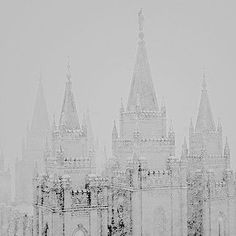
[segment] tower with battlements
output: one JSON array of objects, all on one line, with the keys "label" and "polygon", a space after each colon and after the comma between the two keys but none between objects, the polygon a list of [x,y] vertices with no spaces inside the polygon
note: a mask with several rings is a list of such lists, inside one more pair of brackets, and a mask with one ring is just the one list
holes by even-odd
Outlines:
[{"label": "tower with battlements", "polygon": [[119,132],[115,121],[112,132],[112,148],[114,157],[110,160],[108,171],[111,181],[111,196],[109,229],[110,235],[187,235],[187,191],[185,170],[180,160],[174,157],[175,153],[175,134],[172,125],[171,125],[168,133],[166,126],[166,109],[164,105],[159,108],[150,70],[144,39],[143,26],[144,17],[141,9],[138,15],[139,27],[139,40],[135,66],[127,105],[125,110],[122,102],[120,112]]},{"label": "tower with battlements", "polygon": [[58,126],[54,120],[51,132],[51,137],[48,141],[48,143],[45,151],[46,173],[50,174],[65,175],[70,175],[73,185],[79,187],[83,187],[85,183],[85,176],[89,174],[95,174],[95,149],[93,141],[93,137],[91,124],[88,111],[84,117],[82,124],[80,124],[76,106],[72,89],[72,84],[70,71],[69,64],[68,66],[67,79],[66,83],[64,96],[60,118]]},{"label": "tower with battlements", "polygon": [[124,107],[122,102],[120,112],[119,133],[115,123],[112,134],[112,144],[113,154],[119,162],[123,162],[130,156],[131,156],[134,150],[135,143],[139,142],[140,154],[148,160],[149,165],[155,168],[165,168],[167,159],[175,154],[175,135],[173,129],[167,132],[166,117],[166,105],[158,106],[157,98],[151,74],[144,37],[143,27],[144,17],[140,11],[139,18],[139,24],[138,45],[135,65],[126,110]]},{"label": "tower with battlements", "polygon": [[187,168],[188,194],[188,235],[235,235],[236,231],[234,222],[236,218],[235,206],[236,202],[235,181],[235,176],[230,166],[230,151],[227,139],[224,147],[223,148],[222,133],[222,127],[220,121],[216,127],[212,113],[208,95],[206,81],[204,76],[202,84],[201,98],[195,128],[191,120],[189,131],[189,148],[185,140],[182,149],[182,159],[185,163]]},{"label": "tower with battlements", "polygon": [[68,66],[67,79],[59,124],[54,120],[52,127],[50,138],[47,143],[44,156],[45,162],[45,173],[41,175],[35,167],[33,183],[34,197],[33,203],[34,211],[34,231],[35,235],[73,235],[95,236],[99,235],[103,236],[107,235],[107,227],[109,199],[108,194],[109,183],[107,178],[100,177],[95,175],[95,152],[93,140],[91,124],[88,111],[84,117],[82,124],[80,124],[73,92],[72,91],[72,84],[69,64]]}]

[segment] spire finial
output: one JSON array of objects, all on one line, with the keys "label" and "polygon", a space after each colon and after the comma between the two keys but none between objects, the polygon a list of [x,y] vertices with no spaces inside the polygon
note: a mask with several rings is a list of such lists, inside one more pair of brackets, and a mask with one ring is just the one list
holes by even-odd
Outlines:
[{"label": "spire finial", "polygon": [[142,40],[144,39],[144,35],[143,31],[144,27],[144,18],[142,10],[142,7],[138,13],[138,17],[139,31],[139,39]]},{"label": "spire finial", "polygon": [[206,69],[204,65],[203,70],[203,75],[202,88],[204,90],[206,90],[207,86],[206,81]]},{"label": "spire finial", "polygon": [[67,68],[67,78],[69,82],[71,78],[70,64],[70,58],[68,55]]}]

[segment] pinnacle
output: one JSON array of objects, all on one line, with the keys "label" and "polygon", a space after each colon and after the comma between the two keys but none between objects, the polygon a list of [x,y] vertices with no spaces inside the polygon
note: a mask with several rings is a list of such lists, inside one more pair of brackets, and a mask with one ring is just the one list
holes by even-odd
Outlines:
[{"label": "pinnacle", "polygon": [[195,130],[196,132],[209,131],[215,131],[215,124],[213,118],[212,111],[211,113],[211,108],[209,100],[205,82],[204,82],[202,86],[203,86],[199,108],[197,120]]}]

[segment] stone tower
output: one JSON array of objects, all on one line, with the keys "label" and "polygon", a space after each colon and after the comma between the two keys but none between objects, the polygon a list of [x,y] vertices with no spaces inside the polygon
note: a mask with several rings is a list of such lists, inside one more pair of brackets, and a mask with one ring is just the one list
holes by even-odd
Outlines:
[{"label": "stone tower", "polygon": [[189,150],[185,141],[182,147],[182,160],[186,162],[187,166],[188,196],[188,235],[202,235],[206,236],[215,235],[236,235],[236,230],[234,222],[236,218],[235,211],[235,204],[236,200],[234,176],[233,172],[230,168],[230,151],[227,139],[223,149],[222,138],[222,127],[219,121],[216,128],[211,109],[207,91],[205,78],[203,78],[201,97],[196,124],[194,128],[191,120],[189,131]]},{"label": "stone tower", "polygon": [[84,185],[85,176],[95,172],[95,153],[93,141],[93,137],[91,124],[88,112],[83,120],[82,124],[80,124],[76,106],[72,89],[72,83],[71,79],[70,68],[68,64],[67,80],[66,83],[64,96],[60,118],[58,126],[54,121],[51,133],[51,138],[49,141],[49,146],[45,153],[46,167],[47,173],[52,174],[56,174],[60,175],[69,174],[71,178],[73,185],[80,187]]},{"label": "stone tower", "polygon": [[[191,120],[189,131],[189,156],[193,156],[198,157],[202,156],[203,154],[207,157],[204,161],[204,167],[214,170],[215,174],[219,175],[221,177],[224,170],[228,168],[229,159],[228,155],[224,156],[223,153],[222,128],[220,121],[219,120],[216,128],[212,113],[209,99],[207,89],[206,81],[204,76],[202,84],[202,88],[199,108],[195,127],[194,128]],[[193,163],[191,163],[190,166],[194,167]]]},{"label": "stone tower", "polygon": [[38,168],[40,172],[44,169],[44,153],[47,136],[49,133],[49,122],[47,108],[41,79],[40,79],[37,92],[32,119],[31,126],[27,128],[26,141],[22,143],[22,159],[16,162],[15,170],[16,172],[15,176],[16,176],[15,184],[16,192],[15,200],[19,203],[23,202],[28,204],[32,204],[32,183],[34,166],[37,164]]},{"label": "stone tower", "polygon": [[140,150],[140,155],[147,158],[148,163],[155,168],[164,168],[166,165],[166,160],[175,153],[175,136],[173,130],[167,133],[166,122],[166,110],[165,105],[158,106],[157,98],[152,79],[145,43],[144,39],[143,26],[144,17],[140,13],[139,18],[139,24],[138,45],[136,59],[130,90],[128,101],[126,109],[125,110],[122,102],[120,112],[120,125],[119,134],[115,123],[112,134],[112,144],[113,154],[120,162],[124,162],[133,152],[135,143],[139,142]]}]

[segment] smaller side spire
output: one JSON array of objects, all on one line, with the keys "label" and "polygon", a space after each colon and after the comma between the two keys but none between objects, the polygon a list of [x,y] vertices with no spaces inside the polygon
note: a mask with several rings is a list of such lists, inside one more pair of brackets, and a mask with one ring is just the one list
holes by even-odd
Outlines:
[{"label": "smaller side spire", "polygon": [[114,140],[118,138],[118,134],[116,125],[116,121],[114,119],[114,123],[112,133],[112,140]]},{"label": "smaller side spire", "polygon": [[68,62],[68,66],[67,79],[64,97],[59,125],[60,123],[60,129],[71,130],[76,130],[80,129],[79,119],[78,117],[76,105],[74,100],[74,96],[72,92],[72,83],[71,81],[70,66]]},{"label": "smaller side spire", "polygon": [[205,72],[203,75],[202,86],[202,90],[199,108],[198,113],[197,120],[195,128],[195,132],[202,133],[200,132],[211,131],[216,131],[215,126],[215,124],[211,110],[211,108],[208,96],[206,81],[205,76]]},{"label": "smaller side spire", "polygon": [[228,142],[228,138],[226,136],[226,140],[224,150],[224,156],[226,157],[230,157],[230,150]]}]

